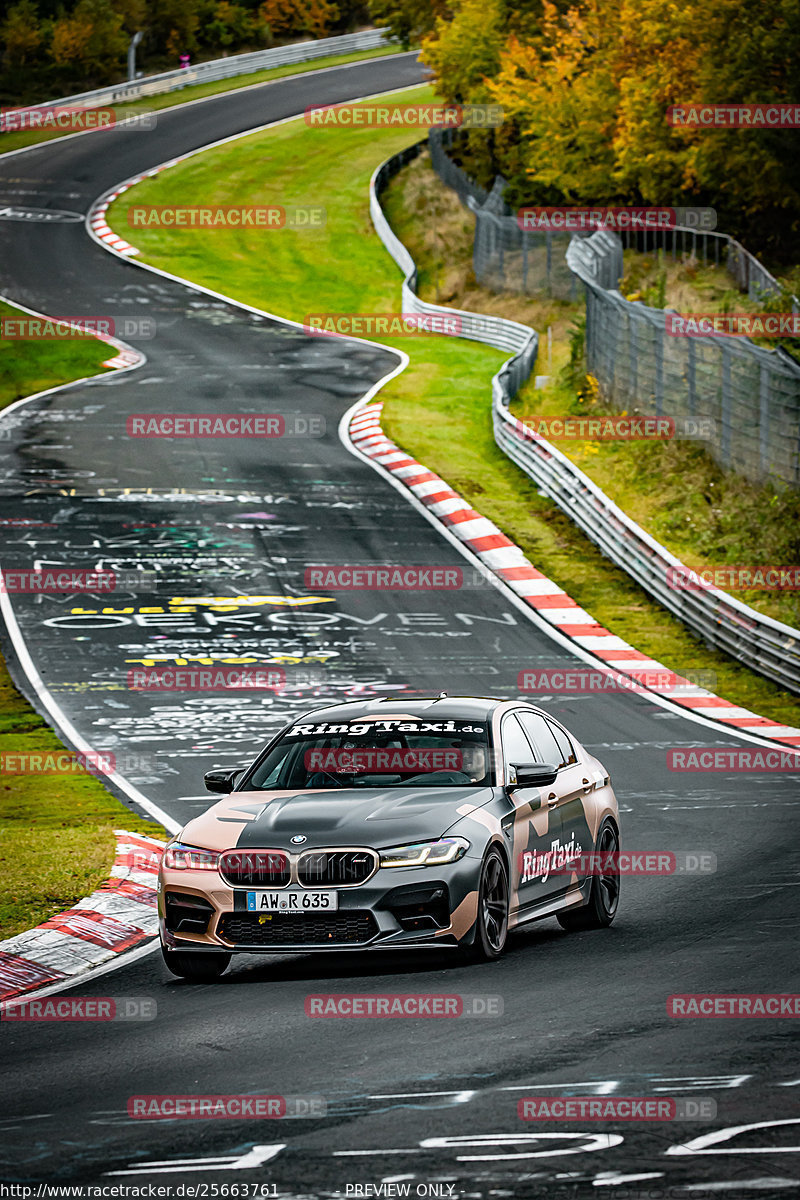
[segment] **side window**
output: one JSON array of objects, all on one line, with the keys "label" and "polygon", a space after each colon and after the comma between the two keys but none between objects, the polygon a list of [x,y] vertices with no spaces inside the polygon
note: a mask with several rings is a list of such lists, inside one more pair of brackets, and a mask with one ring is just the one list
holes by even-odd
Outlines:
[{"label": "side window", "polygon": [[505,767],[512,763],[519,764],[531,763],[534,759],[534,754],[515,715],[511,714],[504,719],[502,726],[502,742]]},{"label": "side window", "polygon": [[535,749],[537,762],[554,763],[559,766],[564,765],[566,761],[562,750],[555,738],[553,728],[541,715],[529,712],[521,712],[517,714],[524,730]]},{"label": "side window", "polygon": [[577,763],[577,755],[573,744],[565,731],[549,720],[547,723],[552,732],[561,752],[563,764],[568,765]]}]

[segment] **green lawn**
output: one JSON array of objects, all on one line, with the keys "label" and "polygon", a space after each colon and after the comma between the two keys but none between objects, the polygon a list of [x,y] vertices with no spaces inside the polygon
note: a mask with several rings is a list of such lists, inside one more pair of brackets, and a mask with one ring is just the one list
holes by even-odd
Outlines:
[{"label": "green lawn", "polygon": [[[384,48],[331,56],[318,60],[265,70],[218,81],[186,86],[178,91],[152,96],[118,105],[112,106],[120,119],[138,113],[155,112],[191,101],[232,91],[292,75],[327,68],[398,53],[397,47]],[[73,131],[25,131],[0,133],[0,154],[63,137]],[[130,136],[140,136],[140,131],[135,131]]]},{"label": "green lawn", "polygon": [[[112,205],[109,224],[141,249],[143,260],[222,293],[300,322],[311,311],[387,312],[398,309],[400,274],[372,230],[368,209],[368,181],[375,167],[398,149],[419,139],[418,131],[309,129],[300,120],[198,155],[138,186]],[[782,722],[799,723],[800,709],[796,700],[723,656],[709,652],[593,547],[555,506],[539,496],[533,484],[495,446],[491,431],[489,379],[504,358],[501,352],[454,338],[374,339],[403,348],[411,357],[410,367],[384,390],[386,430],[399,444],[445,478],[522,547],[536,566],[553,578],[610,629],[676,670],[715,669],[721,695]],[[327,227],[312,233],[255,230],[129,229],[125,216],[129,205],[193,205],[201,195],[204,204],[325,203]],[[405,204],[400,180],[389,192],[388,211],[403,241],[432,239],[447,248],[449,224],[417,202]],[[442,303],[450,302],[451,281],[443,269],[428,271],[429,290],[438,285]],[[550,310],[566,327],[568,312],[525,301],[508,313],[522,319],[533,310]],[[400,95],[402,104],[432,98],[427,88]],[[464,231],[455,229],[452,241],[460,246]],[[500,311],[496,297],[487,307]]]},{"label": "green lawn", "polygon": [[[307,314],[321,312],[386,313],[399,311],[399,273],[373,232],[368,209],[367,183],[378,161],[422,137],[418,130],[309,128],[300,120],[239,139],[228,145],[202,153],[136,186],[109,208],[108,222],[142,252],[138,259],[279,315],[302,321]],[[429,407],[431,418],[447,428],[454,390],[480,393],[506,356],[500,351],[456,338],[422,336],[373,339],[406,351],[413,362],[393,385],[392,395],[416,397]],[[196,205],[199,195],[207,205],[312,204],[326,207],[326,226],[315,231],[269,230],[130,228],[126,215],[131,205]],[[397,102],[404,105],[435,99],[429,87],[396,94]]]},{"label": "green lawn", "polygon": [[[112,828],[124,828],[163,838],[162,827],[140,819],[109,794],[98,779],[88,773],[62,776],[0,774],[0,937],[5,938],[32,927],[84,897],[108,877],[116,844]],[[113,349],[91,337],[82,336],[67,342],[0,340],[0,409],[24,396],[102,371],[101,363],[116,353]],[[63,752],[63,744],[14,687],[4,664],[0,659],[0,755],[12,753],[52,754]],[[26,315],[8,305],[0,304],[0,317]]]},{"label": "green lawn", "polygon": [[[36,340],[20,340],[4,337],[0,331],[0,409],[16,400],[72,380],[102,372],[102,363],[118,353],[114,348],[91,337],[80,336],[63,341]],[[28,315],[13,306],[0,302],[0,318],[25,319]]]}]

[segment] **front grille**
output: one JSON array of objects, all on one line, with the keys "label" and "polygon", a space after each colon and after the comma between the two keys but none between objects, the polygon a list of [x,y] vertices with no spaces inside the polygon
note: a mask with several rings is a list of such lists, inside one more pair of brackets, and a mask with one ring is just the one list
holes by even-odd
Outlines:
[{"label": "front grille", "polygon": [[376,856],[368,851],[315,851],[303,853],[298,862],[298,879],[301,885],[309,887],[322,886],[344,886],[361,884],[372,875],[377,865]]},{"label": "front grille", "polygon": [[280,851],[264,850],[245,851],[228,851],[220,857],[219,869],[223,879],[235,886],[262,886],[276,888],[286,886],[290,878],[290,867],[288,855]]},{"label": "front grille", "polygon": [[342,912],[319,914],[314,916],[274,914],[267,918],[254,914],[227,913],[223,916],[218,927],[218,935],[229,942],[241,946],[317,945],[322,946],[362,944],[370,940],[378,930],[374,916],[368,911],[351,910]]}]

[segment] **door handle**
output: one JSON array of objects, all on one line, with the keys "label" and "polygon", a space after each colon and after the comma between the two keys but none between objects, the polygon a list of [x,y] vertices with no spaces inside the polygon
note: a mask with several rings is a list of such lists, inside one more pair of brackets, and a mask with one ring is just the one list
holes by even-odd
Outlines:
[{"label": "door handle", "polygon": [[547,799],[547,807],[550,808],[554,807],[558,802],[558,796],[554,793],[550,793]]},{"label": "door handle", "polygon": [[595,784],[588,779],[584,778],[582,781],[584,794],[588,794],[592,790],[594,789]]}]

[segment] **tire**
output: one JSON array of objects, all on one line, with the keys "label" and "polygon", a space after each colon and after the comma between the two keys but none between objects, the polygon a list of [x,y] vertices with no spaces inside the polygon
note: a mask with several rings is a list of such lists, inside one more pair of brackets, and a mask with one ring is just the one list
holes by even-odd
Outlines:
[{"label": "tire", "polygon": [[230,963],[231,954],[223,952],[202,952],[170,950],[162,944],[161,949],[163,959],[168,969],[174,975],[195,982],[212,982],[220,977]]},{"label": "tire", "polygon": [[[619,901],[620,879],[618,874],[606,873],[592,877],[588,903],[578,908],[557,913],[557,921],[566,931],[576,931],[606,928],[611,925],[616,915]],[[600,853],[619,852],[619,839],[615,826],[607,817],[603,822],[598,833],[595,850]]]},{"label": "tire", "polygon": [[500,958],[505,948],[508,934],[509,882],[507,866],[501,853],[494,847],[487,853],[481,868],[475,938],[468,952],[470,959],[474,961],[493,961]]}]

